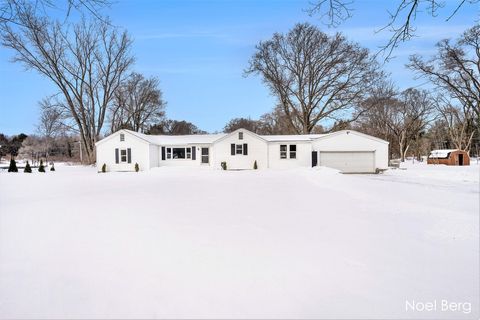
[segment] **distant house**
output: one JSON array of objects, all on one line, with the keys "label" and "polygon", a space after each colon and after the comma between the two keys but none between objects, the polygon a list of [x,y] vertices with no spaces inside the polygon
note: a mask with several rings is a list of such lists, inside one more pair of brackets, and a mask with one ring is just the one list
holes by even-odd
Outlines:
[{"label": "distant house", "polygon": [[128,130],[121,130],[97,142],[96,146],[97,164],[99,168],[105,163],[108,171],[134,171],[134,163],[138,163],[140,170],[147,170],[155,167],[172,166],[209,166],[220,169],[222,162],[226,162],[228,169],[252,169],[256,161],[259,169],[270,168],[284,168],[307,167],[320,165],[335,168],[347,173],[372,173],[388,167],[388,142],[375,137],[350,130],[345,130],[327,134],[293,135],[259,135],[244,129],[239,129],[231,133],[175,136],[159,135],[148,135]]},{"label": "distant house", "polygon": [[456,166],[466,166],[470,165],[470,159],[468,153],[462,150],[456,149],[443,149],[439,150],[432,150],[427,160],[427,164],[440,164]]}]

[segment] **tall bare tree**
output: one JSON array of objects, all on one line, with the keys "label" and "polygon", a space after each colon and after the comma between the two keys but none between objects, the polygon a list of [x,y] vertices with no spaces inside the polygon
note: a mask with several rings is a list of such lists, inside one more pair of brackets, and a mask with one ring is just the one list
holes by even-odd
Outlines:
[{"label": "tall bare tree", "polygon": [[447,99],[440,95],[436,100],[435,106],[444,121],[450,140],[455,148],[469,152],[472,145],[472,141],[475,133],[475,115],[469,104],[461,105],[454,105]]},{"label": "tall bare tree", "polygon": [[111,108],[110,120],[112,133],[122,128],[125,128],[140,132],[145,131],[149,126],[162,120],[165,115],[165,107],[166,103],[162,97],[162,91],[158,88],[159,84],[158,79],[154,77],[147,79],[142,75],[137,73],[132,73],[120,87],[116,92],[114,102]]},{"label": "tall bare tree", "polygon": [[45,98],[39,103],[41,111],[39,122],[37,126],[37,130],[43,139],[41,141],[43,145],[46,161],[48,161],[48,158],[54,139],[65,131],[65,127],[63,123],[64,118],[64,110],[59,105],[55,104],[54,96]]},{"label": "tall bare tree", "polygon": [[[392,11],[388,11],[389,21],[385,26],[378,31],[388,30],[391,34],[391,36],[385,45],[381,48],[381,52],[385,53],[385,59],[389,59],[395,49],[398,45],[411,39],[416,36],[416,32],[415,21],[418,15],[425,14],[436,18],[440,10],[444,9],[445,5],[445,0],[399,0]],[[323,23],[331,27],[335,27],[341,24],[342,22],[351,17],[355,7],[355,0],[317,0],[312,2],[307,11],[311,16],[319,16]],[[480,0],[455,0],[456,4],[454,8],[448,15],[445,21],[449,21],[462,7],[469,5],[476,5]],[[390,3],[386,1],[383,3]]]},{"label": "tall bare tree", "polygon": [[389,150],[391,159],[395,155],[401,156],[398,149],[396,139],[388,123],[391,119],[392,115],[400,102],[398,99],[399,94],[393,83],[385,81],[386,82],[380,82],[372,91],[370,96],[359,104],[356,109],[356,113],[358,113],[358,118],[355,122],[353,128],[354,129],[367,134],[378,137],[390,142]]},{"label": "tall bare tree", "polygon": [[452,44],[450,40],[443,40],[437,44],[438,52],[428,60],[424,60],[420,55],[411,55],[408,67],[417,72],[419,75],[428,79],[434,84],[439,92],[446,95],[457,103],[474,112],[477,119],[477,125],[480,126],[480,25],[476,25],[465,31],[461,37]]},{"label": "tall bare tree", "polygon": [[90,23],[83,19],[78,23],[73,25],[64,25],[36,15],[32,8],[20,16],[21,26],[17,28],[6,26],[5,31],[1,35],[2,44],[15,52],[14,62],[22,63],[26,68],[35,70],[55,84],[64,100],[63,106],[67,115],[72,119],[78,132],[88,160],[93,163],[95,159],[95,143],[98,139],[104,124],[106,113],[114,98],[114,94],[123,80],[127,70],[134,60],[129,52],[131,41],[126,32],[121,32],[106,22],[96,19]]},{"label": "tall bare tree", "polygon": [[361,101],[372,86],[382,76],[375,61],[370,55],[367,49],[361,48],[358,44],[347,41],[344,36],[338,33],[330,37],[311,24],[298,24],[287,34],[274,34],[273,38],[259,43],[247,69],[246,74],[259,74],[272,93],[277,99],[288,119],[292,128],[298,133],[311,133],[316,125],[327,119],[334,120],[344,119],[349,116],[353,107]]},{"label": "tall bare tree", "polygon": [[392,104],[387,122],[386,123],[396,140],[399,150],[400,157],[402,162],[404,161],[408,151],[412,144],[419,139],[422,134],[424,134],[427,126],[432,120],[433,102],[428,92],[415,89],[407,89],[401,93],[397,103]]}]

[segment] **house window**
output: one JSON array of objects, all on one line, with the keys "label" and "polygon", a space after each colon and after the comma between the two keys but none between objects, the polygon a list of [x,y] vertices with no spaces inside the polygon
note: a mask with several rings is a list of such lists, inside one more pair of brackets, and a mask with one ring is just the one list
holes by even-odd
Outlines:
[{"label": "house window", "polygon": [[173,159],[185,159],[186,157],[186,152],[185,148],[172,148],[172,151]]},{"label": "house window", "polygon": [[239,140],[243,140],[243,132],[239,132],[238,135]]},{"label": "house window", "polygon": [[201,163],[204,164],[208,164],[209,162],[209,148],[207,148],[203,147],[202,149],[201,147]]},{"label": "house window", "polygon": [[180,159],[178,160],[187,159],[192,159],[192,147],[176,147],[172,148],[166,148],[166,159],[176,159],[174,160]]},{"label": "house window", "polygon": [[236,154],[243,154],[243,145],[241,144],[237,144],[236,147]]},{"label": "house window", "polygon": [[280,145],[280,158],[283,159],[287,159],[287,145]]},{"label": "house window", "polygon": [[125,141],[125,135],[124,134],[120,134],[120,140],[121,142]]},{"label": "house window", "polygon": [[121,149],[120,152],[120,162],[125,163],[123,162],[127,162],[127,150],[125,149]]},{"label": "house window", "polygon": [[289,146],[290,152],[290,159],[296,159],[296,145],[291,145]]}]

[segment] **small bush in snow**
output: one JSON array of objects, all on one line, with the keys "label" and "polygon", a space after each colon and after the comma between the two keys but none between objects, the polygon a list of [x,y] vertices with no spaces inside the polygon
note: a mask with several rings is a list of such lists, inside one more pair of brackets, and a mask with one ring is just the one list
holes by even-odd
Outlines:
[{"label": "small bush in snow", "polygon": [[102,165],[101,172],[104,173],[106,172],[106,165],[105,163]]},{"label": "small bush in snow", "polygon": [[138,163],[135,163],[135,171],[138,172],[139,172],[139,167]]},{"label": "small bush in snow", "polygon": [[32,170],[30,165],[28,161],[27,161],[26,165],[24,169],[24,172],[27,173],[32,173]]},{"label": "small bush in snow", "polygon": [[15,160],[12,158],[11,158],[9,167],[8,172],[18,172],[18,168],[17,168]]},{"label": "small bush in snow", "polygon": [[40,164],[38,170],[40,172],[46,173],[45,172],[45,168],[43,162],[43,160],[40,160]]},{"label": "small bush in snow", "polygon": [[52,163],[50,170],[51,171],[55,171],[54,163]]},{"label": "small bush in snow", "polygon": [[224,162],[221,162],[221,166],[222,170],[227,170],[227,164],[224,160]]},{"label": "small bush in snow", "polygon": [[257,161],[255,160],[254,162],[253,169],[256,170],[258,169]]}]

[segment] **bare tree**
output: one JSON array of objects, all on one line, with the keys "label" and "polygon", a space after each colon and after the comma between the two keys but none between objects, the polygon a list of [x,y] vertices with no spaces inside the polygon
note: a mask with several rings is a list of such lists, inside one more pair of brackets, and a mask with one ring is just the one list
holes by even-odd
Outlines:
[{"label": "bare tree", "polygon": [[192,123],[183,120],[181,121],[168,119],[160,122],[159,124],[151,126],[147,132],[149,134],[153,134],[176,135],[185,135],[202,134],[207,133],[200,129]]},{"label": "bare tree", "polygon": [[112,133],[120,129],[125,128],[140,132],[145,131],[149,126],[162,120],[165,115],[164,111],[166,103],[162,98],[162,91],[158,88],[159,84],[158,79],[154,77],[147,79],[142,75],[137,73],[132,73],[116,92],[114,102],[111,108],[110,120]]},{"label": "bare tree", "polygon": [[61,1],[62,5],[59,6],[60,1],[48,0],[0,0],[0,32],[7,24],[24,26],[22,17],[25,13],[26,10],[33,9],[37,14],[48,15],[46,11],[49,9],[59,9],[64,11],[67,18],[72,10],[76,10],[80,12],[89,13],[95,17],[101,19],[99,12],[102,8],[110,5],[111,1],[107,0],[71,0]]},{"label": "bare tree", "polygon": [[253,120],[249,118],[235,118],[231,120],[225,125],[223,132],[224,131],[225,133],[229,133],[241,128],[246,129],[252,132],[257,133],[259,132],[261,125],[259,121],[257,120]]},{"label": "bare tree", "polygon": [[[394,49],[401,43],[408,41],[416,35],[416,30],[414,23],[419,14],[426,14],[436,18],[439,11],[445,7],[445,1],[441,0],[401,0],[393,11],[388,11],[389,18],[389,22],[382,28],[378,31],[388,30],[392,35],[386,44],[382,47],[380,52],[384,52],[387,60],[391,57]],[[345,20],[351,17],[354,9],[354,0],[318,0],[311,3],[311,7],[306,10],[311,16],[318,15],[323,22],[329,26],[334,27],[338,26]],[[446,19],[447,22],[465,5],[476,5],[480,0],[456,0],[456,6]]]},{"label": "bare tree", "polygon": [[246,74],[259,74],[272,93],[277,99],[288,119],[292,128],[298,133],[311,133],[317,124],[326,119],[335,120],[343,119],[351,113],[352,108],[362,100],[373,84],[383,76],[378,70],[378,65],[370,55],[367,49],[361,48],[358,44],[349,42],[340,33],[330,37],[314,26],[307,24],[298,24],[287,34],[275,33],[272,39],[259,43],[247,69]]},{"label": "bare tree", "polygon": [[427,126],[432,120],[433,103],[427,91],[421,91],[414,89],[407,89],[401,93],[399,98],[398,103],[393,104],[389,113],[389,118],[386,123],[389,128],[396,139],[401,160],[403,162],[409,149],[413,142],[417,141],[424,132]]},{"label": "bare tree", "polygon": [[310,3],[311,5],[307,10],[310,16],[319,15],[322,22],[326,25],[331,27],[335,27],[339,26],[342,22],[352,17],[354,0],[322,0]]},{"label": "bare tree", "polygon": [[435,85],[438,91],[444,93],[451,99],[455,100],[466,108],[471,110],[475,113],[477,120],[477,124],[480,125],[480,25],[476,25],[466,31],[453,45],[449,39],[437,43],[438,53],[426,61],[418,55],[411,56],[408,67],[416,71],[419,75],[428,79]]},{"label": "bare tree", "polygon": [[19,157],[26,159],[30,159],[32,164],[32,165],[36,165],[40,158],[46,155],[45,146],[45,139],[34,135],[31,135],[24,139],[18,152]]},{"label": "bare tree", "polygon": [[43,139],[42,141],[43,143],[46,160],[48,163],[48,158],[53,142],[54,138],[58,136],[63,133],[65,128],[63,124],[64,117],[65,118],[63,109],[58,106],[54,101],[54,97],[47,97],[42,100],[39,104],[41,109],[41,113],[38,125],[37,126],[37,130],[40,135]]},{"label": "bare tree", "polygon": [[[292,121],[295,121],[295,119],[290,119],[285,113],[284,109],[281,105],[277,105],[272,111],[264,114],[260,117],[259,122],[261,126],[258,133],[265,134],[275,135],[286,134],[296,134],[297,132],[296,128],[292,125]],[[318,124],[316,127],[320,127]],[[316,130],[314,129],[312,133]]]},{"label": "bare tree", "polygon": [[16,53],[13,61],[24,64],[26,68],[35,70],[53,82],[59,90],[64,102],[65,114],[72,119],[78,132],[88,160],[92,164],[95,160],[95,143],[98,139],[104,124],[106,114],[116,92],[133,60],[129,52],[131,41],[126,32],[121,32],[107,23],[97,20],[90,22],[84,20],[72,26],[53,22],[46,18],[37,17],[31,9],[19,17],[23,25],[18,31],[7,26],[1,36],[2,44]]},{"label": "bare tree", "polygon": [[355,124],[354,129],[383,139],[390,142],[390,157],[399,156],[403,162],[407,153],[412,146],[419,147],[421,138],[425,135],[427,126],[433,119],[433,102],[428,92],[414,89],[408,89],[399,94],[390,83],[377,91],[368,99],[363,102],[359,108],[363,108],[362,112]]},{"label": "bare tree", "polygon": [[381,82],[375,87],[370,96],[358,105],[355,111],[358,115],[358,118],[355,122],[353,128],[354,129],[367,134],[378,137],[390,142],[389,150],[391,159],[396,154],[400,156],[395,137],[392,132],[388,124],[394,111],[399,103],[398,97],[399,93],[391,82]]},{"label": "bare tree", "polygon": [[435,106],[444,121],[445,126],[447,129],[450,140],[455,148],[469,152],[475,132],[475,115],[468,104],[461,106],[451,104],[451,102],[441,96],[439,96],[436,100]]}]

